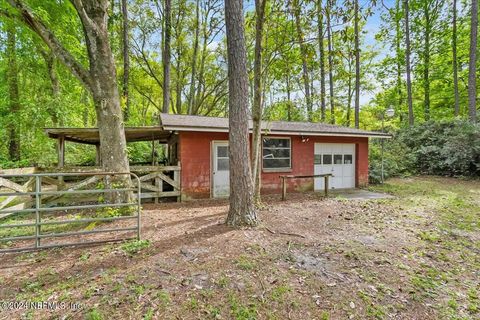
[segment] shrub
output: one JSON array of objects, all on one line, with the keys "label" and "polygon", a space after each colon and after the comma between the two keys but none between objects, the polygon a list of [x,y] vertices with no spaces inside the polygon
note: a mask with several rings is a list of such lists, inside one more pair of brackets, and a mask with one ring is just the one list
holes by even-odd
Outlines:
[{"label": "shrub", "polygon": [[[385,179],[394,176],[405,176],[413,173],[413,164],[414,158],[412,154],[408,152],[408,148],[402,142],[394,138],[389,140],[384,141],[384,152],[383,156],[384,176]],[[369,156],[369,179],[371,183],[377,183],[381,182],[381,168],[382,164],[381,145],[381,141],[376,141],[370,145]]]},{"label": "shrub", "polygon": [[121,247],[121,249],[126,253],[131,256],[132,256],[138,253],[144,249],[150,247],[151,244],[149,240],[134,240],[124,243]]},{"label": "shrub", "polygon": [[[402,129],[395,133],[393,139],[385,142],[384,155],[384,177],[413,173],[452,176],[480,176],[480,125],[459,120],[447,122],[428,122],[409,128]],[[380,143],[373,143],[370,152],[370,182],[380,182],[381,168]]]}]

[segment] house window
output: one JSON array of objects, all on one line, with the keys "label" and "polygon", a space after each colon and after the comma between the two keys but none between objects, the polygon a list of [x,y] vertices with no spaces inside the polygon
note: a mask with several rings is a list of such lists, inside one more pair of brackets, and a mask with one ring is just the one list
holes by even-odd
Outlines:
[{"label": "house window", "polygon": [[291,169],[291,142],[290,138],[263,138],[263,169]]}]

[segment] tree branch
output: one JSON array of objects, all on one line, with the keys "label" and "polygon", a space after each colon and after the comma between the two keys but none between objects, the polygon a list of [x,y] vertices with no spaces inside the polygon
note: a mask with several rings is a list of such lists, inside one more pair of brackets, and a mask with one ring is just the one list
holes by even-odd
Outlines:
[{"label": "tree branch", "polygon": [[32,11],[20,0],[8,0],[9,4],[18,11],[19,15],[15,17],[24,23],[34,32],[38,35],[54,54],[66,67],[70,69],[74,76],[76,76],[87,88],[91,89],[91,82],[89,73],[72,55],[60,42],[53,33],[42,21],[35,17]]},{"label": "tree branch", "polygon": [[70,0],[70,1],[75,8],[81,20],[84,25],[88,25],[90,29],[95,30],[96,33],[100,33],[98,27],[90,18],[87,14],[84,6],[82,1],[80,0]]}]

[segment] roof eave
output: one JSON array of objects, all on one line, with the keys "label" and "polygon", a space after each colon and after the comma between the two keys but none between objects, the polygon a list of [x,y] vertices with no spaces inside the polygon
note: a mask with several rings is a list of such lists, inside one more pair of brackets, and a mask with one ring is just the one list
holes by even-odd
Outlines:
[{"label": "roof eave", "polygon": [[[393,137],[389,134],[379,133],[351,133],[329,132],[298,131],[290,131],[276,130],[262,129],[263,133],[277,134],[290,135],[297,135],[320,136],[332,136],[355,137],[380,138],[385,139],[389,139]],[[207,132],[220,132],[227,133],[229,132],[228,128],[212,127],[204,127],[182,126],[175,126],[163,125],[164,130],[175,131],[184,131]],[[248,131],[252,131],[251,129]]]}]

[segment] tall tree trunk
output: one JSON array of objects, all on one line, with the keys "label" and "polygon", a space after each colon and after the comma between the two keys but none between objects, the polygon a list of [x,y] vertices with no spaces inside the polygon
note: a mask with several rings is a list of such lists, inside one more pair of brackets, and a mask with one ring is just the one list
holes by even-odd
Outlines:
[{"label": "tall tree trunk", "polygon": [[290,121],[292,120],[292,110],[293,104],[291,100],[291,86],[290,73],[288,72],[285,73],[286,79],[286,84],[287,102],[287,120]]},{"label": "tall tree trunk", "polygon": [[334,85],[333,76],[333,52],[331,22],[331,16],[332,0],[327,0],[326,16],[327,24],[327,33],[328,47],[329,81],[330,108],[331,117],[330,122],[335,125],[335,115],[334,94],[334,90],[333,83]]},{"label": "tall tree trunk", "polygon": [[202,33],[203,39],[201,55],[199,70],[198,75],[198,86],[195,101],[195,113],[197,113],[200,108],[200,102],[204,93],[205,87],[205,79],[204,75],[205,71],[205,64],[208,53],[208,32],[207,28],[208,10],[206,14],[205,13],[202,29]]},{"label": "tall tree trunk", "polygon": [[115,61],[111,50],[107,25],[107,11],[108,1],[88,0],[74,0],[76,6],[83,24],[86,37],[86,41],[90,65],[91,90],[96,112],[99,129],[102,163],[104,170],[114,172],[128,172],[129,168],[123,119],[118,89],[116,79]]},{"label": "tall tree trunk", "polygon": [[130,64],[129,53],[129,22],[128,13],[127,0],[121,0],[122,15],[123,25],[122,31],[123,59],[123,74],[122,93],[123,99],[125,103],[124,116],[124,120],[128,121],[130,114],[129,82]]},{"label": "tall tree trunk", "polygon": [[429,2],[425,1],[424,4],[425,31],[424,36],[424,63],[423,76],[424,98],[424,118],[427,122],[430,118],[430,81],[429,77],[430,61],[430,40],[432,24],[430,16]]},{"label": "tall tree trunk", "polygon": [[[58,77],[55,70],[55,57],[51,52],[47,52],[41,49],[39,50],[43,57],[45,61],[46,66],[50,81],[52,99],[52,103],[48,107],[48,113],[50,114],[54,128],[59,125],[59,118],[58,105],[59,101],[60,89]],[[60,121],[60,127],[63,127],[63,121]]]},{"label": "tall tree trunk", "polygon": [[83,105],[82,116],[82,123],[84,127],[88,127],[89,125],[89,118],[90,110],[89,105],[90,103],[88,93],[85,89],[82,89],[80,100],[81,104]]},{"label": "tall tree trunk", "polygon": [[326,105],[325,98],[326,94],[325,87],[325,61],[324,38],[323,18],[322,7],[322,0],[318,0],[317,3],[318,28],[319,47],[320,61],[320,91],[321,113],[321,121],[324,122],[326,117]]},{"label": "tall tree trunk", "polygon": [[313,109],[310,91],[310,84],[308,66],[307,53],[307,49],[305,43],[303,31],[301,23],[301,9],[299,5],[298,0],[292,0],[292,10],[294,15],[298,41],[300,48],[302,63],[302,78],[303,78],[305,94],[307,110],[307,115],[308,121],[312,121],[312,115]]},{"label": "tall tree trunk", "polygon": [[396,48],[396,61],[397,83],[397,91],[398,99],[397,112],[400,118],[400,122],[404,121],[403,120],[403,116],[402,107],[403,103],[402,80],[402,63],[403,65],[401,54],[401,29],[400,25],[401,19],[399,16],[400,8],[400,0],[396,0],[395,9],[395,18],[396,38],[395,42]]},{"label": "tall tree trunk", "polygon": [[354,0],[354,27],[355,41],[354,39],[355,45],[355,128],[359,129],[359,118],[360,100],[359,102],[360,96],[360,58],[359,35],[359,7],[358,0]]},{"label": "tall tree trunk", "polygon": [[162,109],[163,113],[169,113],[170,95],[170,69],[171,47],[171,0],[165,0],[164,13],[164,20],[165,18],[164,27],[164,37],[163,42],[164,46],[163,55],[163,100]]},{"label": "tall tree trunk", "polygon": [[243,0],[225,0],[225,13],[227,44],[228,68],[229,94],[229,142],[230,176],[230,206],[226,224],[233,226],[253,226],[258,223],[253,198],[253,187],[249,157],[248,96],[248,79],[243,4]]},{"label": "tall tree trunk", "polygon": [[39,20],[21,0],[8,0],[11,6],[17,9],[20,15],[18,18],[27,26],[38,35],[56,56],[91,92],[96,110],[99,132],[103,169],[112,172],[129,172],[129,165],[126,150],[126,143],[120,99],[117,84],[115,64],[110,45],[107,22],[108,15],[107,11],[109,2],[105,0],[71,0],[80,18],[83,28],[88,55],[90,68],[86,70],[60,42],[46,24]]},{"label": "tall tree trunk", "polygon": [[458,84],[458,70],[457,47],[457,0],[453,0],[453,9],[452,28],[453,26],[452,35],[452,49],[453,71],[454,97],[454,107],[455,105],[454,114],[456,116],[458,116],[460,112],[459,91]]},{"label": "tall tree trunk", "polygon": [[18,81],[18,72],[16,46],[16,34],[15,25],[11,23],[7,23],[7,40],[6,51],[8,66],[7,73],[7,77],[9,101],[9,113],[10,119],[8,122],[8,133],[9,139],[8,143],[9,159],[12,161],[16,161],[20,160],[20,140],[19,129],[15,120],[17,117],[20,110],[20,103]]},{"label": "tall tree trunk", "polygon": [[181,81],[183,77],[181,69],[181,60],[177,58],[176,69],[176,75],[177,79],[176,84],[176,95],[175,106],[176,112],[177,114],[181,114],[183,113],[182,106],[182,89],[183,91],[182,81]]},{"label": "tall tree trunk", "polygon": [[406,64],[407,86],[407,98],[409,118],[409,126],[413,126],[414,124],[413,105],[412,96],[411,69],[410,54],[411,49],[410,48],[410,39],[409,16],[409,0],[404,0],[404,8],[405,30],[405,35],[406,47],[405,54]]},{"label": "tall tree trunk", "polygon": [[252,110],[253,129],[252,136],[252,170],[254,186],[254,201],[257,206],[260,205],[261,199],[261,152],[262,148],[261,129],[263,102],[262,95],[263,91],[262,84],[262,50],[263,32],[265,17],[265,12],[266,0],[255,0],[256,23],[255,28],[254,71],[254,96]]},{"label": "tall tree trunk", "polygon": [[347,88],[348,86],[347,95],[347,109],[346,122],[346,126],[348,127],[350,126],[351,118],[351,113],[352,93],[352,75],[351,77],[352,71],[352,60],[350,56],[349,55],[348,64],[348,81]]},{"label": "tall tree trunk", "polygon": [[200,16],[199,12],[200,7],[199,0],[196,0],[195,21],[196,26],[195,29],[195,35],[193,52],[191,68],[191,78],[189,94],[188,105],[188,114],[192,114],[195,103],[194,98],[195,100],[195,81],[196,75],[197,61],[199,42]]},{"label": "tall tree trunk", "polygon": [[471,5],[470,43],[469,58],[469,67],[468,88],[469,110],[469,118],[471,122],[477,122],[476,115],[476,60],[478,24],[478,0],[472,0]]}]

